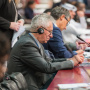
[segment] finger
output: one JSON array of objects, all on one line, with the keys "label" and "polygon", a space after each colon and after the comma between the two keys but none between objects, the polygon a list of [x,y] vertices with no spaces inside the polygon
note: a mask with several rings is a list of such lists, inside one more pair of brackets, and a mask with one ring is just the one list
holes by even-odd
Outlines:
[{"label": "finger", "polygon": [[82,56],[80,56],[80,59],[84,59],[84,57]]},{"label": "finger", "polygon": [[19,27],[21,23],[18,23],[18,25]]},{"label": "finger", "polygon": [[84,59],[82,56],[81,58],[82,62]]},{"label": "finger", "polygon": [[76,51],[79,53],[83,53],[85,51],[81,50]]},{"label": "finger", "polygon": [[84,50],[84,45],[81,45],[81,49]]},{"label": "finger", "polygon": [[20,29],[17,27],[16,30],[17,31]]},{"label": "finger", "polygon": [[81,64],[84,60],[82,57],[80,60]]},{"label": "finger", "polygon": [[15,30],[18,31],[17,27]]}]

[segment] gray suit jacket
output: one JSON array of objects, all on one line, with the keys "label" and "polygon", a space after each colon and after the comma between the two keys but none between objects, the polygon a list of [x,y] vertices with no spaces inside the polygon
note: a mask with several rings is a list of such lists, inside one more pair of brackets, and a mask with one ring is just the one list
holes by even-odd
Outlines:
[{"label": "gray suit jacket", "polygon": [[25,76],[28,86],[29,90],[37,90],[32,88],[34,87],[37,88],[37,89],[42,87],[47,81],[48,80],[49,80],[52,75],[52,73],[62,69],[68,69],[73,68],[73,65],[71,61],[66,61],[66,59],[55,59],[53,60],[47,57],[45,54],[43,46],[40,43],[40,49],[37,45],[34,39],[28,34],[24,35],[23,35],[15,45],[12,50],[11,52],[10,59],[8,65],[8,73],[11,74],[13,72],[19,72],[23,73],[24,77]]}]

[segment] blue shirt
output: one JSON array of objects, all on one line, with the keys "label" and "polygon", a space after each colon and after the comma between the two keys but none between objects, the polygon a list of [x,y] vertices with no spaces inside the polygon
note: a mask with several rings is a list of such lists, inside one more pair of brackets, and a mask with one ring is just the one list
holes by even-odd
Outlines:
[{"label": "blue shirt", "polygon": [[74,55],[78,55],[77,54],[74,50],[72,53],[69,51],[67,49],[64,44],[62,36],[61,30],[53,24],[53,38],[52,38],[45,44],[43,44],[43,45],[46,50],[49,50],[54,54],[55,58],[70,58],[74,56]]}]

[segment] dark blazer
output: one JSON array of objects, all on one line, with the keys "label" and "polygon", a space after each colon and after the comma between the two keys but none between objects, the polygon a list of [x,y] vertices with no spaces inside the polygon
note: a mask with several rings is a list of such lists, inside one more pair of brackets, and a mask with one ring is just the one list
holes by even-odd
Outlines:
[{"label": "dark blazer", "polygon": [[47,42],[49,43],[43,44],[43,45],[45,49],[50,51],[54,54],[55,58],[70,58],[77,54],[76,52],[73,52],[73,54],[69,51],[67,49],[64,44],[62,36],[61,30],[53,24],[53,38],[52,38]]},{"label": "dark blazer", "polygon": [[34,17],[34,13],[32,9],[28,7],[26,7],[25,10],[25,17],[28,19],[32,19]]},{"label": "dark blazer", "polygon": [[[10,23],[15,21],[15,17],[16,13],[14,5],[12,0],[11,1],[9,4],[9,0],[0,0],[0,31],[2,31],[7,35],[10,40],[12,39],[13,34],[13,30],[9,29],[10,25]],[[18,16],[18,20],[19,19],[22,17]]]},{"label": "dark blazer", "polygon": [[45,54],[43,46],[42,46],[39,42],[40,46],[39,48],[38,46],[34,39],[29,34],[25,34],[27,35],[22,36],[17,42],[13,48],[11,52],[10,59],[8,65],[8,73],[11,74],[13,72],[19,72],[23,73],[24,77],[25,76],[28,86],[29,90],[38,90],[38,88],[40,88],[49,80],[52,75],[52,73],[62,69],[68,69],[73,68],[73,65],[71,61],[66,61],[66,59],[55,59],[53,60],[47,57]]}]

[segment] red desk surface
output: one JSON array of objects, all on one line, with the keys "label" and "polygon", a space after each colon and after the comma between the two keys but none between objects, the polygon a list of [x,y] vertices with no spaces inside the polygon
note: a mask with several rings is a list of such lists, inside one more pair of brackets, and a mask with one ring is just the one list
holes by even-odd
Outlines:
[{"label": "red desk surface", "polygon": [[84,71],[85,70],[89,77],[90,77],[90,66],[83,67]]},{"label": "red desk surface", "polygon": [[87,41],[85,42],[90,43],[90,39],[89,38],[84,40]]},{"label": "red desk surface", "polygon": [[58,71],[56,75],[51,83],[47,89],[48,90],[54,90],[54,87],[57,87],[58,84],[65,84],[78,83],[90,83],[90,78],[85,69],[89,69],[87,68],[84,69],[83,67],[75,67],[74,69],[68,70],[62,70]]}]

